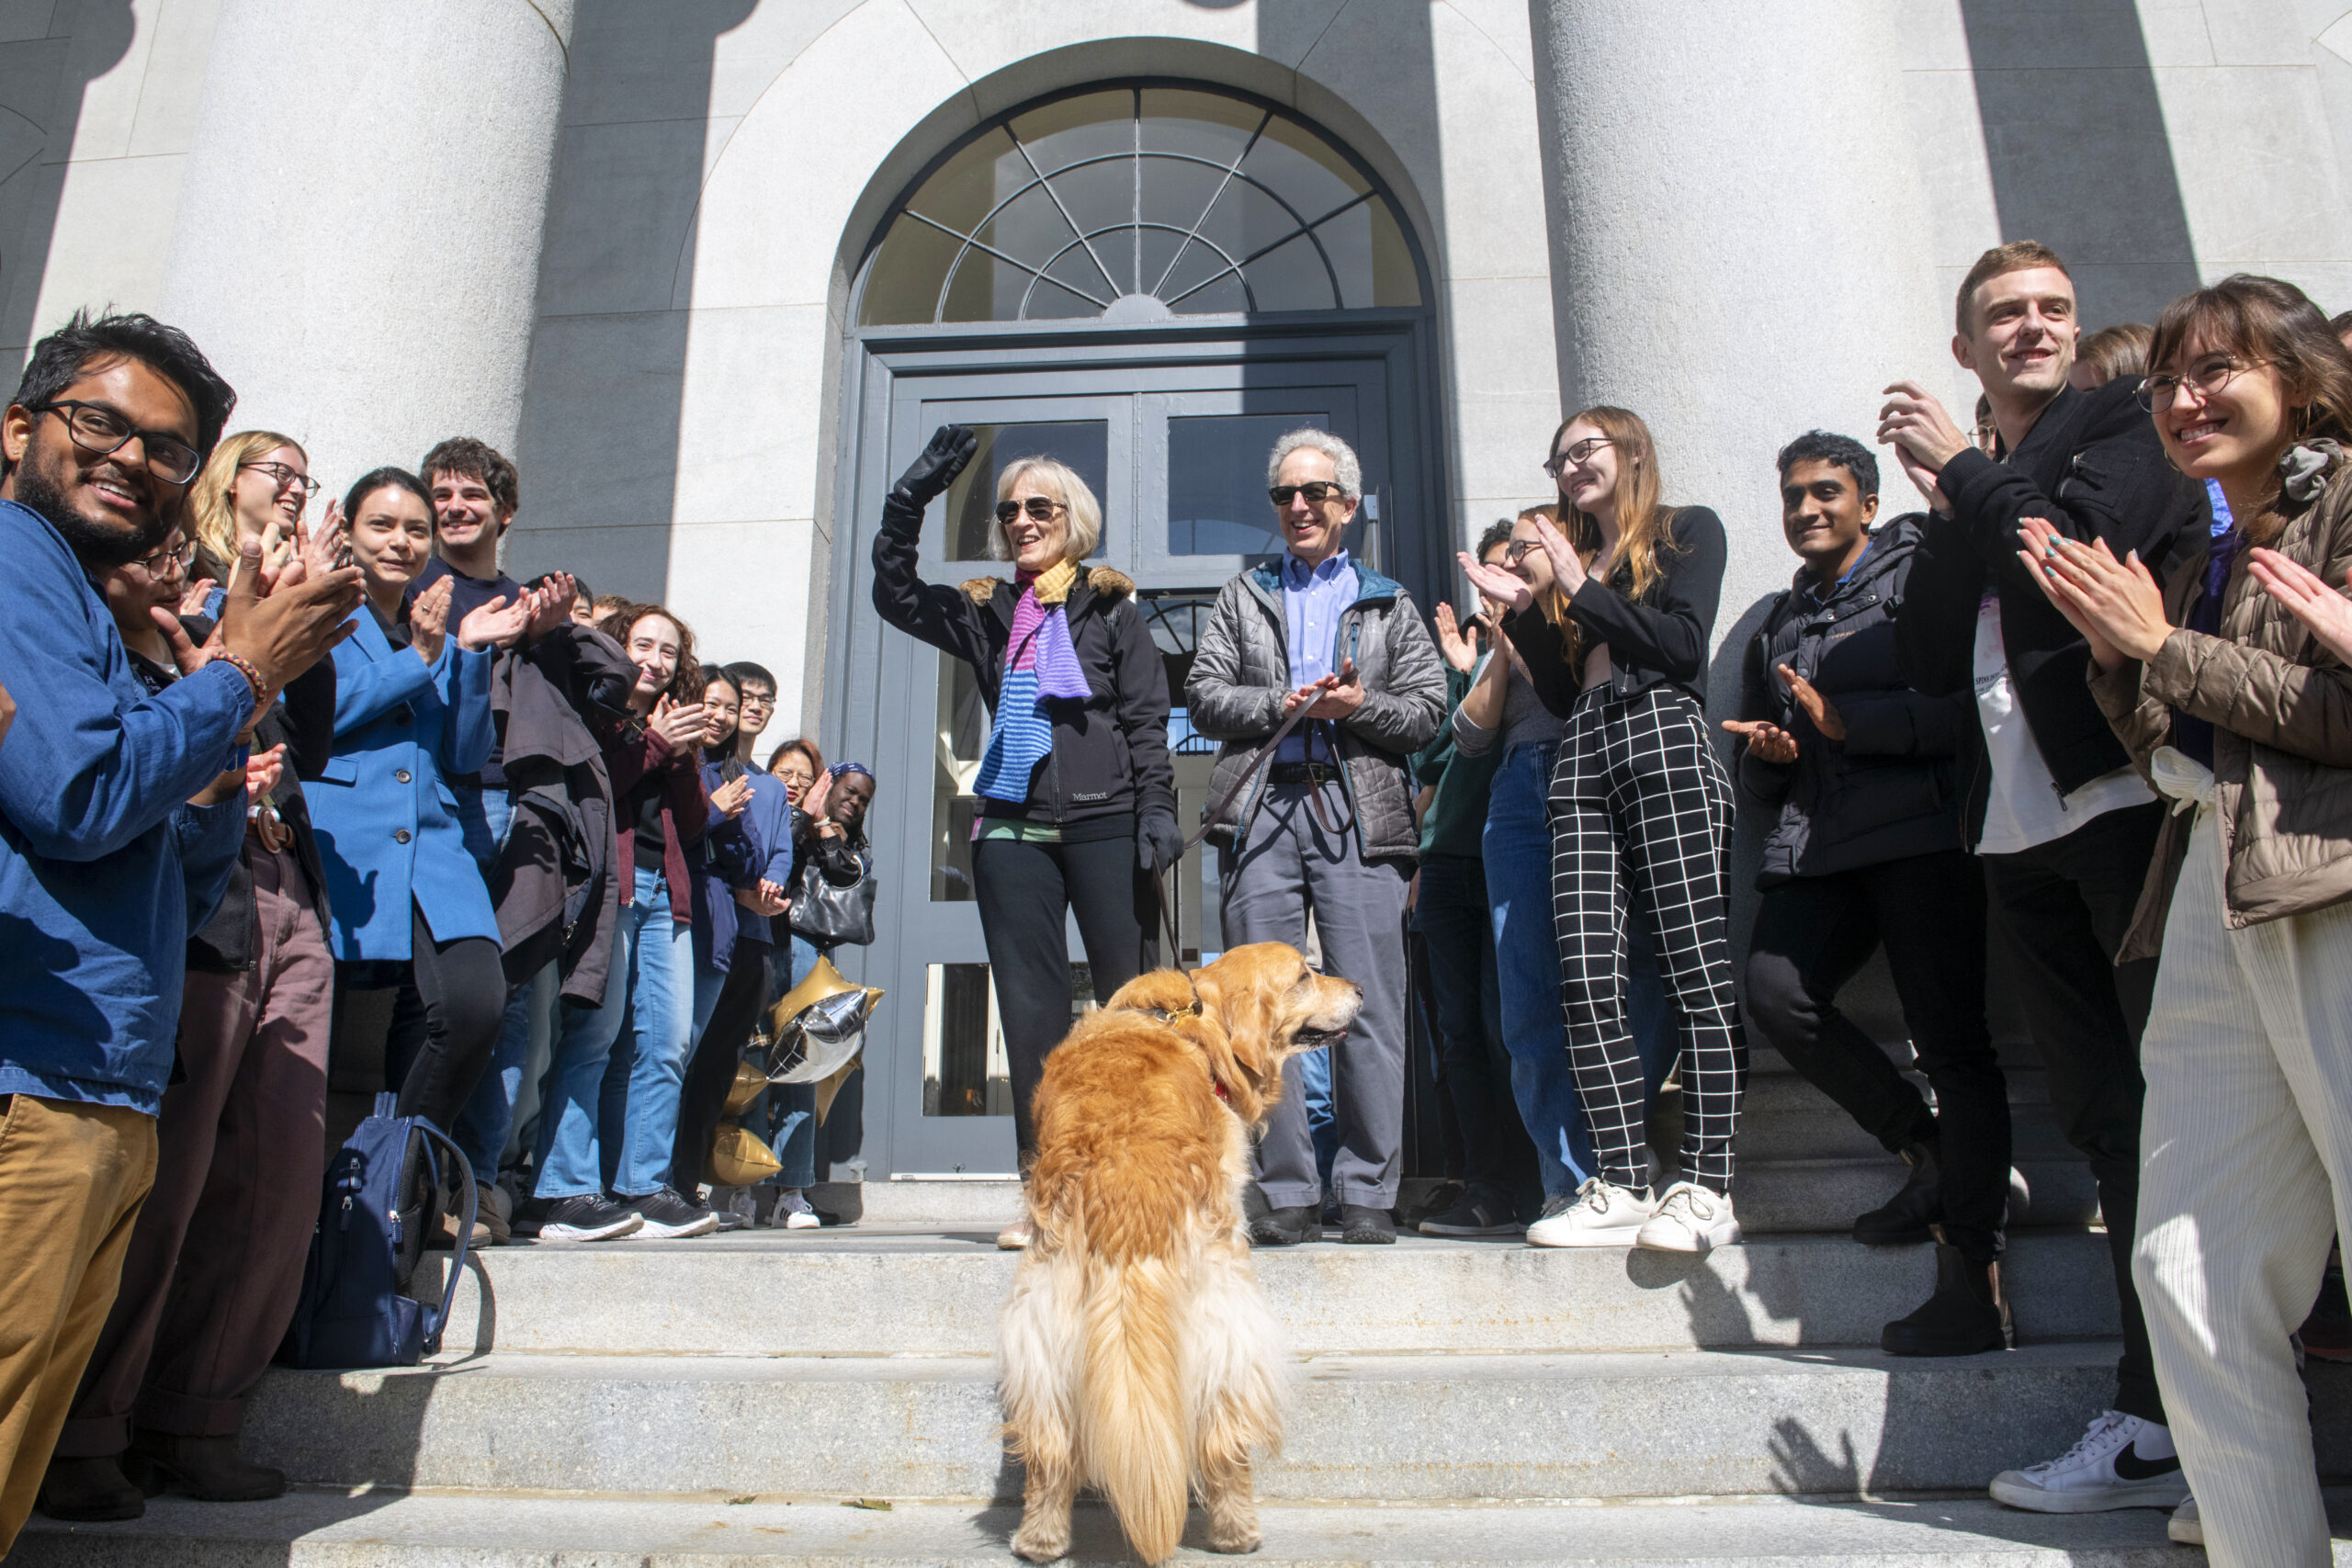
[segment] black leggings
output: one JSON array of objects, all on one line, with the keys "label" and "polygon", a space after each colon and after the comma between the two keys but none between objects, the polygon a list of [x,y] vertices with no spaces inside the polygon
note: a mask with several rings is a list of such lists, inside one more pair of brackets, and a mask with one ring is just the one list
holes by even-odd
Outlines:
[{"label": "black leggings", "polygon": [[1149,878],[1140,868],[1132,832],[1093,841],[1057,844],[985,838],[973,846],[974,884],[1008,1055],[1018,1150],[1024,1171],[1036,1145],[1031,1101],[1041,1078],[1046,1056],[1068,1032],[1072,1023],[1071,979],[1066,944],[1065,911],[1073,911],[1091,970],[1093,998],[1102,1003],[1119,987],[1159,964],[1156,904]]},{"label": "black leggings", "polygon": [[423,914],[413,903],[413,956],[396,998],[384,1050],[388,1081],[398,1086],[397,1114],[424,1116],[446,1133],[451,1129],[493,1055],[500,1034],[507,993],[499,942],[475,936],[436,943]]},{"label": "black leggings", "polygon": [[739,937],[722,987],[702,1032],[693,1045],[685,1070],[673,1143],[671,1186],[692,1200],[707,1175],[707,1166],[729,1092],[735,1083],[743,1048],[755,1026],[765,992],[771,949],[768,943]]}]

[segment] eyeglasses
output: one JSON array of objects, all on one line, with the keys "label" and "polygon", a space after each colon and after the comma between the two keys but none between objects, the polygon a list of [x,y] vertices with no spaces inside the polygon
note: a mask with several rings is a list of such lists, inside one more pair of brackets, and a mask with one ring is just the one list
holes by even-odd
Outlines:
[{"label": "eyeglasses", "polygon": [[740,705],[742,709],[763,708],[773,706],[776,699],[774,694],[752,689],[742,691],[740,699]]},{"label": "eyeglasses", "polygon": [[1541,540],[1511,540],[1506,547],[1504,556],[1507,564],[1516,565],[1532,552],[1541,548]]},{"label": "eyeglasses", "polygon": [[282,463],[272,461],[258,461],[240,465],[240,471],[250,469],[262,472],[271,479],[275,488],[282,491],[289,485],[299,486],[302,499],[306,501],[315,495],[321,487],[317,481],[307,474]]},{"label": "eyeglasses", "polygon": [[1032,495],[1023,502],[1000,501],[995,509],[995,515],[1000,525],[1009,525],[1024,513],[1031,520],[1042,523],[1051,521],[1057,513],[1065,509],[1062,503],[1043,496]]},{"label": "eyeglasses", "polygon": [[2143,378],[2134,399],[2144,411],[2154,412],[2168,409],[2177,399],[2183,385],[2193,388],[2202,400],[2218,394],[2239,374],[2265,362],[2243,362],[2229,355],[2213,355],[2202,360],[2185,376],[2156,374]]},{"label": "eyeglasses", "polygon": [[1272,486],[1268,493],[1272,503],[1279,508],[1287,508],[1294,497],[1304,495],[1310,504],[1319,505],[1329,499],[1345,496],[1344,489],[1337,483],[1327,481],[1309,481],[1303,484]]},{"label": "eyeglasses", "polygon": [[1583,466],[1594,453],[1602,447],[1613,445],[1613,439],[1606,436],[1594,436],[1580,440],[1544,462],[1542,466],[1544,472],[1556,479],[1565,468]]},{"label": "eyeglasses", "polygon": [[133,561],[153,577],[163,577],[177,572],[185,573],[192,564],[197,551],[194,542],[184,542],[176,547],[164,547]]},{"label": "eyeglasses", "polygon": [[196,449],[166,433],[134,428],[119,413],[100,404],[71,400],[60,400],[31,406],[30,412],[59,412],[76,446],[95,456],[111,456],[135,437],[141,442],[146,467],[167,484],[184,485],[194,478],[202,462]]}]

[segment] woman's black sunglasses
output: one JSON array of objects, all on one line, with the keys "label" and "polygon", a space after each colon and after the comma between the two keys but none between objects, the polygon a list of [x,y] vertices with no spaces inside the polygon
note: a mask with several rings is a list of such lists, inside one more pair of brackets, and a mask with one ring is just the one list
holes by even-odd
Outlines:
[{"label": "woman's black sunglasses", "polygon": [[1062,503],[1042,496],[1031,496],[1023,502],[1008,500],[999,502],[995,509],[995,515],[1000,524],[1009,525],[1025,511],[1028,517],[1040,523],[1048,522],[1063,508]]}]

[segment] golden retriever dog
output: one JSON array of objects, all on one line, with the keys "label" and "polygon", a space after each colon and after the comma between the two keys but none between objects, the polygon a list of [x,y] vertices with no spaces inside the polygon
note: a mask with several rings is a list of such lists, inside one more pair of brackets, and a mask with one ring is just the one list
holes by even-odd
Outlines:
[{"label": "golden retriever dog", "polygon": [[1193,1487],[1204,1497],[1214,1551],[1244,1553],[1260,1545],[1250,1476],[1252,1449],[1279,1450],[1283,1391],[1281,1339],[1254,1278],[1239,1201],[1250,1168],[1250,1134],[1279,1093],[1284,1059],[1341,1038],[1363,1001],[1355,983],[1315,974],[1294,947],[1263,942],[1237,948],[1193,976],[1160,969],[1125,985],[1050,1053],[1035,1100],[1038,1149],[1026,1192],[1034,1235],[1000,1320],[999,1379],[1009,1446],[1027,1465],[1023,1518],[1012,1548],[1030,1562],[1050,1562],[1069,1551],[1072,1504],[1081,1484],[1100,1487],[1142,1561],[1158,1564],[1179,1544]]}]

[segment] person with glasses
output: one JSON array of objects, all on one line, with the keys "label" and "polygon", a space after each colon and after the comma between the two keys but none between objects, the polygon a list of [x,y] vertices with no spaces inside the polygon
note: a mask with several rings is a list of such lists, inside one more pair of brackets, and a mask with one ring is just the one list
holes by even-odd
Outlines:
[{"label": "person with glasses", "polygon": [[0,554],[8,561],[9,594],[0,623],[0,684],[18,704],[0,752],[0,1556],[6,1555],[30,1507],[119,1282],[134,1225],[157,1168],[157,1114],[175,1062],[189,934],[204,928],[233,875],[246,831],[249,737],[271,698],[325,655],[359,595],[358,574],[344,570],[264,584],[254,545],[208,648],[175,649],[183,676],[154,692],[141,682],[96,579],[128,563],[152,561],[169,574],[191,484],[225,426],[235,395],[186,334],[143,315],[75,316],[35,344],[0,424]]},{"label": "person with glasses", "polygon": [[[1549,798],[1564,722],[1541,701],[1521,658],[1499,628],[1506,603],[1481,592],[1495,647],[1449,720],[1454,745],[1464,758],[1498,755],[1479,847],[1496,951],[1500,1022],[1518,1111],[1534,1145],[1541,1194],[1524,1232],[1531,1246],[1557,1246],[1565,1236],[1561,1220],[1586,1180],[1601,1173],[1569,1055],[1560,997],[1561,951],[1553,899],[1552,841]],[[1648,921],[1638,907],[1627,907],[1628,1017],[1643,1067],[1645,1096],[1654,1096],[1673,1066],[1680,1046]],[[1538,524],[1556,524],[1558,504],[1547,502],[1504,523],[1501,547],[1478,558],[1520,578],[1538,599],[1557,598],[1551,563],[1538,534]]]},{"label": "person with glasses", "polygon": [[[237,868],[214,916],[189,938],[176,1051],[179,1070],[162,1100],[155,1184],[133,1231],[118,1293],[41,1487],[40,1509],[71,1521],[137,1517],[144,1499],[123,1468],[164,1478],[180,1493],[208,1501],[257,1501],[284,1492],[284,1473],[243,1459],[235,1436],[245,1399],[269,1364],[296,1306],[325,1165],[323,1103],[334,985],[322,869],[298,777],[319,778],[332,750],[336,682],[331,658],[299,677],[256,722],[247,771],[248,820]],[[181,678],[170,639],[154,612],[178,609],[193,549],[176,532],[157,553],[106,572],[100,585],[141,684],[159,694]],[[306,554],[307,568],[332,570],[340,543]],[[187,621],[186,637],[201,644],[211,623]]]},{"label": "person with glasses", "polygon": [[725,668],[740,696],[734,738],[735,755],[753,770],[761,771],[755,758],[758,739],[776,714],[778,686],[775,677],[764,667],[750,660],[730,662]]},{"label": "person with glasses", "polygon": [[272,431],[252,430],[226,435],[203,467],[190,491],[196,555],[187,588],[205,590],[201,603],[183,606],[190,614],[218,615],[220,591],[228,583],[237,563],[240,542],[247,537],[261,541],[265,562],[273,571],[292,553],[294,534],[319,486],[309,474],[306,453],[291,438]]},{"label": "person with glasses", "polygon": [[[922,582],[917,570],[923,511],[971,461],[979,438],[967,427],[944,425],[891,491],[873,547],[874,605],[887,623],[971,665],[994,719],[978,776],[972,875],[1009,1061],[1018,1154],[1024,1177],[1036,1145],[1031,1102],[1047,1055],[1069,1030],[1072,1010],[1065,919],[1074,910],[1098,999],[1159,964],[1154,876],[1176,862],[1182,851],[1167,739],[1168,676],[1128,578],[1108,567],[1084,568],[1102,532],[1100,502],[1077,471],[1048,457],[1023,457],[1006,463],[997,477],[992,552],[1014,565],[1012,580],[985,575],[954,587]],[[1030,1239],[1025,1217],[1002,1230],[1000,1246],[1023,1248]]]},{"label": "person with glasses", "polygon": [[[1364,491],[1360,457],[1342,439],[1311,426],[1283,434],[1267,459],[1269,495],[1286,550],[1280,561],[1253,567],[1224,584],[1200,633],[1185,698],[1196,732],[1220,743],[1209,795],[1220,807],[1205,830],[1219,848],[1222,934],[1227,947],[1270,940],[1305,948],[1310,910],[1326,968],[1363,987],[1364,1001],[1344,1041],[1328,1048],[1336,1138],[1328,1195],[1338,1202],[1343,1244],[1393,1244],[1401,1166],[1407,1030],[1403,919],[1419,850],[1409,759],[1435,735],[1447,698],[1444,665],[1407,591],[1344,547]],[[1320,1236],[1325,1186],[1309,1123],[1302,1057],[1284,1065],[1284,1089],[1263,1129],[1244,1204],[1253,1246],[1290,1246]],[[1259,761],[1264,744],[1293,716],[1300,717],[1271,758]]]},{"label": "person with glasses", "polygon": [[2018,241],[1984,252],[1963,276],[1955,302],[1954,358],[1978,378],[1998,430],[1997,451],[1979,451],[1934,396],[1915,380],[1890,387],[1878,431],[1930,507],[1896,626],[1897,658],[1914,691],[1973,697],[1977,717],[1962,767],[1963,837],[1984,863],[1992,927],[2005,953],[2005,978],[2042,1059],[2055,1122],[2090,1163],[2108,1234],[2124,1340],[2113,1404],[2081,1442],[2056,1460],[1995,1477],[1992,1495],[2016,1507],[2068,1512],[2178,1504],[2184,1494],[2131,1273],[2130,1247],[2139,1184],[2143,1084],[2137,1055],[2154,976],[2153,962],[2115,962],[2136,906],[2163,811],[2085,683],[2090,649],[2017,558],[2021,518],[2046,517],[2069,537],[2136,556],[2157,570],[2206,538],[2209,507],[2202,486],[2171,468],[2128,376],[2086,392],[2069,384],[2080,329],[2074,284],[2062,258],[2040,242]]},{"label": "person with glasses", "polygon": [[2175,300],[2158,317],[2141,396],[2168,462],[2193,481],[2218,480],[2235,525],[2163,573],[2149,559],[2066,534],[2054,516],[2025,519],[2014,559],[2087,645],[2091,692],[2141,773],[2171,801],[2119,957],[2158,965],[2140,1058],[2147,1085],[2132,1265],[2182,1471],[2195,1488],[2194,1527],[2170,1533],[2203,1542],[2215,1564],[2322,1564],[2332,1560],[2303,1384],[2289,1338],[2315,1297],[2327,1245],[2352,1192],[2352,1081],[2344,1053],[2352,1014],[2352,614],[2341,587],[2352,572],[2352,361],[2301,289],[2274,278],[2238,274]]},{"label": "person with glasses", "polygon": [[[1539,697],[1566,724],[1551,787],[1553,881],[1570,1056],[1600,1169],[1533,1239],[1567,1247],[1639,1247],[1693,1253],[1740,1239],[1733,1205],[1734,1141],[1748,1062],[1730,962],[1725,878],[1732,821],[1732,788],[1703,718],[1708,647],[1727,552],[1723,526],[1706,507],[1666,507],[1655,444],[1645,422],[1626,409],[1600,405],[1574,414],[1556,430],[1545,466],[1557,483],[1565,528],[1539,519],[1534,526],[1555,581],[1548,604],[1521,577],[1461,558],[1474,583],[1509,605],[1503,623]],[[1645,1155],[1646,1070],[1630,1020],[1625,910],[1634,904],[1648,919],[1679,1016],[1683,1124],[1681,1179],[1653,1193]]]}]

